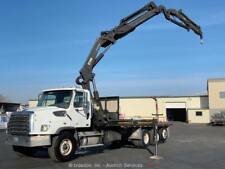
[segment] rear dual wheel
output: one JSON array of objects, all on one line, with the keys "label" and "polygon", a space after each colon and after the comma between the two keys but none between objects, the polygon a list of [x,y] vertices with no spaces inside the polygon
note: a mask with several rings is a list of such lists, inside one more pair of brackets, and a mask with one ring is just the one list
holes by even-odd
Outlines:
[{"label": "rear dual wheel", "polygon": [[136,147],[141,148],[146,148],[150,145],[151,141],[151,136],[148,130],[143,130],[142,133],[141,139],[138,139],[132,140],[132,142]]},{"label": "rear dual wheel", "polygon": [[150,145],[154,145],[159,142],[162,143],[166,142],[166,141],[168,138],[168,129],[166,128],[161,128],[161,130],[160,128],[156,134],[155,133],[153,129],[151,130],[144,130],[142,131],[142,135],[141,139],[133,140],[132,141],[133,144],[137,147],[141,148],[145,148],[149,146]]},{"label": "rear dual wheel", "polygon": [[159,141],[162,143],[166,142],[169,136],[169,133],[167,128],[161,128],[161,130],[160,128],[158,132],[159,134]]},{"label": "rear dual wheel", "polygon": [[[153,129],[149,131],[151,139],[150,140],[150,145],[155,145],[158,141],[159,143],[160,137],[158,131],[155,135],[154,129]],[[156,138],[155,139],[155,137],[156,137]]]},{"label": "rear dual wheel", "polygon": [[169,136],[169,133],[167,128],[160,128],[156,134],[156,139],[155,136],[154,129],[150,130],[149,132],[151,137],[150,144],[151,145],[155,145],[157,143],[162,143],[166,142]]}]

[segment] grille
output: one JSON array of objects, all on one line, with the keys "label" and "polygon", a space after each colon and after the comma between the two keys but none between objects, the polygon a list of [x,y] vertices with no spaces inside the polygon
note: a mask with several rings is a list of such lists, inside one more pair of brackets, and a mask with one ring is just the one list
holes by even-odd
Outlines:
[{"label": "grille", "polygon": [[14,135],[28,135],[30,130],[30,119],[29,121],[30,117],[30,113],[28,112],[17,112],[12,114],[8,123],[7,129],[9,134]]}]

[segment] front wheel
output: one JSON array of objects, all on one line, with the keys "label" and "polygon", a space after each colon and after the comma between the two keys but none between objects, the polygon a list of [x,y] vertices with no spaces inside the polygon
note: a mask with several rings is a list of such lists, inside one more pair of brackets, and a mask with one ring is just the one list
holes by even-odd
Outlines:
[{"label": "front wheel", "polygon": [[55,137],[53,137],[52,141],[52,145],[49,149],[48,147],[48,151],[50,158],[54,160],[55,161],[59,161],[63,162],[65,161],[69,161],[75,153],[77,146],[76,141],[72,134],[66,133]]}]

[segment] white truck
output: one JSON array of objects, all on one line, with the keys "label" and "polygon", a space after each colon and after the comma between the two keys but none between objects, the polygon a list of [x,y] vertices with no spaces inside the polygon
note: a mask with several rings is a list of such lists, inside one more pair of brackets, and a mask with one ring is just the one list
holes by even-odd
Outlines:
[{"label": "white truck", "polygon": [[[131,141],[136,146],[144,148],[154,143],[154,133],[153,129],[155,121],[150,119],[146,120],[138,119],[131,119],[127,120],[118,118],[119,114],[115,112],[107,124],[103,127],[97,127],[92,125],[93,118],[92,107],[92,100],[89,91],[77,88],[61,88],[57,89],[54,89],[43,91],[39,98],[38,105],[36,108],[32,108],[22,111],[13,113],[8,124],[8,131],[7,143],[13,145],[13,149],[18,153],[29,155],[32,155],[39,148],[44,147],[48,148],[49,156],[55,160],[62,161],[68,161],[74,153],[79,149],[93,147],[105,146],[113,144],[117,145],[123,142]],[[159,136],[161,142],[165,142],[168,137],[168,123],[158,123],[159,129]]]},{"label": "white truck", "polygon": [[[80,149],[93,147],[106,146],[131,141],[135,146],[142,147],[146,147],[151,144],[154,144],[156,139],[164,143],[168,137],[168,122],[159,123],[156,119],[119,119],[119,112],[111,112],[103,108],[95,83],[93,69],[102,58],[107,50],[119,39],[127,35],[133,31],[140,25],[158,14],[163,13],[166,19],[179,26],[188,30],[192,30],[202,38],[201,28],[185,15],[181,10],[167,9],[163,5],[158,6],[154,3],[150,2],[142,8],[121,20],[120,24],[109,31],[102,32],[100,37],[96,40],[86,61],[80,72],[80,76],[76,79],[76,83],[82,86],[82,88],[62,88],[43,91],[39,98],[38,107],[13,113],[10,118],[7,130],[7,143],[13,146],[14,152],[31,155],[39,148],[47,148],[51,158],[58,161],[66,161],[70,160],[74,153]],[[159,129],[154,133],[153,127],[157,125]]]}]

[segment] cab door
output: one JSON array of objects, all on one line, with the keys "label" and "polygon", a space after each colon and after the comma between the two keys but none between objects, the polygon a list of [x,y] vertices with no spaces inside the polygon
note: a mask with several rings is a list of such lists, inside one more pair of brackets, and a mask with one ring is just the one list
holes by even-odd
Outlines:
[{"label": "cab door", "polygon": [[89,97],[87,92],[83,91],[74,91],[76,92],[75,94],[73,106],[74,110],[75,122],[76,127],[90,127],[91,120],[90,113],[90,103],[88,97]]}]

